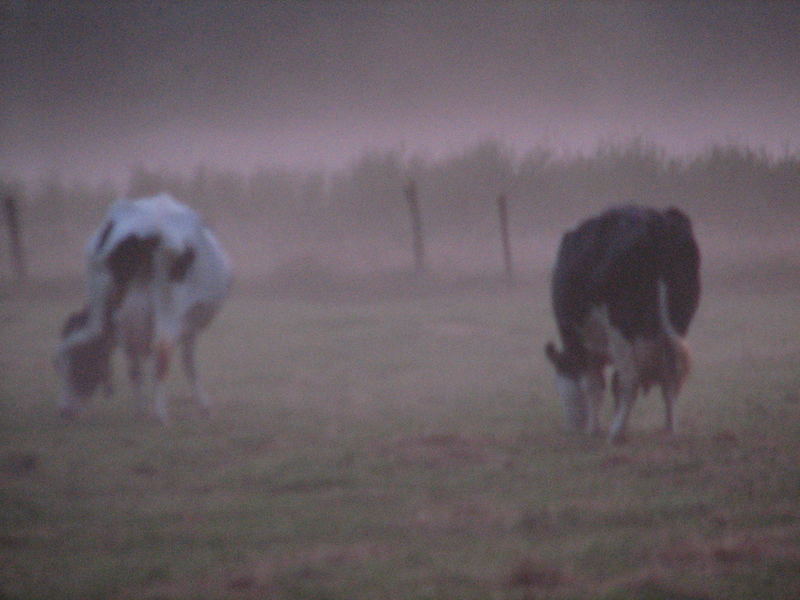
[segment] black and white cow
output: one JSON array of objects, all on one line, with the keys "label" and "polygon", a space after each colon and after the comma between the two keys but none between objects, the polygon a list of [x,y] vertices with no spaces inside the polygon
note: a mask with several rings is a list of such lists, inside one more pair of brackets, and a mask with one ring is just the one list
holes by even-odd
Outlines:
[{"label": "black and white cow", "polygon": [[615,413],[609,434],[610,442],[624,441],[627,421],[639,391],[647,392],[652,385],[660,385],[665,405],[665,429],[674,432],[673,404],[690,369],[689,352],[683,340],[697,308],[700,296],[699,253],[689,218],[675,207],[662,211],[635,206],[627,206],[609,210],[584,222],[563,236],[552,278],[552,303],[563,347],[560,352],[551,341],[545,348],[546,354],[556,367],[558,391],[564,405],[569,426],[593,434],[599,433],[599,410],[605,390],[604,369],[610,364],[613,368],[611,387],[615,402]]},{"label": "black and white cow", "polygon": [[[197,377],[194,352],[197,335],[214,317],[228,293],[231,281],[231,271],[227,257],[215,237],[195,212],[165,193],[151,198],[116,201],[87,245],[88,299],[85,308],[67,317],[55,362],[61,378],[60,407],[65,418],[74,415],[101,385],[110,393],[110,359],[115,346],[121,345],[128,359],[129,373],[139,407],[143,407],[151,394],[156,414],[163,423],[169,420],[164,386],[173,348],[181,345],[184,368],[191,385],[194,398],[206,411],[211,404]],[[143,387],[145,383],[152,388],[148,394]]]}]

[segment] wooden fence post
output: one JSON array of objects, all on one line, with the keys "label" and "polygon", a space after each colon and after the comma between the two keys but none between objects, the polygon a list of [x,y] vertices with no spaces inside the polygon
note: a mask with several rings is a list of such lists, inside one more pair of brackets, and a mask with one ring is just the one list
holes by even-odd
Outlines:
[{"label": "wooden fence post", "polygon": [[425,253],[423,236],[421,215],[418,201],[416,184],[413,179],[409,179],[404,189],[405,198],[408,204],[410,213],[413,241],[414,270],[416,275],[422,275],[425,271]]},{"label": "wooden fence post", "polygon": [[5,218],[9,233],[10,247],[12,266],[15,274],[18,281],[24,281],[27,276],[27,271],[21,238],[21,230],[18,209],[15,197],[9,194],[4,199],[4,206]]},{"label": "wooden fence post", "polygon": [[506,282],[510,286],[514,286],[514,277],[512,256],[509,232],[507,204],[507,199],[504,194],[500,194],[497,198],[497,203],[502,243],[503,257],[504,261]]}]

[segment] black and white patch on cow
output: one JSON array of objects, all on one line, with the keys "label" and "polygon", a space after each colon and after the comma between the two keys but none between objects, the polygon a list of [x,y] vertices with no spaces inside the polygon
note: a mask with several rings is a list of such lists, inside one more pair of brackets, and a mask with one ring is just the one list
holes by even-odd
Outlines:
[{"label": "black and white patch on cow", "polygon": [[619,442],[624,439],[628,419],[639,391],[646,393],[653,386],[660,386],[665,407],[665,429],[674,432],[674,402],[690,369],[689,352],[684,340],[700,298],[699,253],[689,218],[675,207],[662,211],[635,206],[614,208],[588,220],[563,236],[552,278],[552,296],[553,308],[563,348],[559,351],[551,341],[544,350],[556,369],[557,390],[563,402],[568,423],[572,428],[594,434],[600,431],[599,412],[606,386],[605,367],[612,366],[611,388],[615,403],[614,417],[609,432],[610,441]]},{"label": "black and white patch on cow", "polygon": [[207,411],[210,402],[198,379],[194,353],[197,336],[214,317],[228,293],[231,277],[228,260],[215,237],[195,212],[166,194],[150,198],[119,201],[112,206],[106,218],[87,244],[88,299],[86,306],[66,319],[55,364],[61,379],[60,405],[64,416],[73,416],[102,384],[110,391],[110,357],[115,347],[121,346],[128,360],[129,373],[137,400],[143,407],[151,394],[157,416],[165,423],[168,419],[164,384],[174,346],[181,346],[184,367],[196,401]]}]

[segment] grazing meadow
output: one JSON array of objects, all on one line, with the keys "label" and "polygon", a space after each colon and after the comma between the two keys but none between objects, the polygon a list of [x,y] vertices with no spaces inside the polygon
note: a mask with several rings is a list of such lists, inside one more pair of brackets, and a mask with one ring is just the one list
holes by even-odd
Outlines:
[{"label": "grazing meadow", "polygon": [[[201,374],[215,405],[209,418],[194,406],[177,363],[169,377],[172,424],[166,428],[134,407],[122,357],[115,356],[114,396],[97,398],[71,423],[58,417],[56,376],[52,363],[63,318],[84,303],[81,250],[116,190],[50,179],[35,187],[3,183],[19,200],[28,279],[18,283],[9,269],[4,235],[0,265],[0,599],[436,599],[735,599],[800,597],[800,251],[797,239],[800,157],[776,157],[733,146],[716,146],[695,157],[673,158],[639,139],[628,145],[601,145],[594,155],[560,156],[541,149],[520,157],[491,141],[438,161],[407,157],[401,153],[369,154],[346,170],[329,173],[295,173],[271,169],[242,174],[200,166],[191,176],[142,168],[133,171],[125,196],[166,190],[195,206],[216,230],[232,257],[236,278],[231,297],[198,345]],[[611,204],[631,201],[682,208],[692,217],[703,257],[701,303],[687,340],[693,351],[693,372],[677,403],[677,435],[662,434],[663,407],[656,391],[637,402],[625,446],[567,433],[543,345],[557,334],[550,307],[549,274],[561,233],[579,220]],[[408,210],[401,191],[410,179],[418,184],[426,251],[426,272],[412,277]],[[495,199],[507,193],[515,286],[504,280]]]},{"label": "grazing meadow", "polygon": [[797,256],[770,260],[722,250],[705,255],[702,304],[688,338],[694,352],[694,371],[678,403],[678,432],[673,438],[661,433],[662,405],[656,392],[638,402],[631,421],[629,443],[617,447],[563,432],[561,411],[541,346],[556,333],[550,311],[547,266],[532,270],[512,289],[488,278],[418,280],[402,275],[339,282],[297,272],[297,286],[278,289],[254,278],[240,277],[226,306],[199,344],[200,369],[216,405],[208,419],[188,401],[188,387],[176,367],[170,377],[172,424],[168,429],[134,409],[121,356],[115,358],[115,396],[96,399],[76,421],[62,422],[55,407],[57,384],[51,362],[62,318],[82,301],[80,278],[36,280],[20,285],[4,280],[0,296],[0,598],[136,598],[417,599],[630,598],[800,598],[800,280]]}]

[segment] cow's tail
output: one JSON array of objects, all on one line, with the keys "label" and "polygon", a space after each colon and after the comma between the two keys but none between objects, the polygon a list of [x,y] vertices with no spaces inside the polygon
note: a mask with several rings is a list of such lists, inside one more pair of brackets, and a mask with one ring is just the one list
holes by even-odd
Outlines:
[{"label": "cow's tail", "polygon": [[667,285],[663,279],[659,279],[658,284],[658,302],[659,320],[662,332],[671,340],[682,338],[675,329],[670,317],[669,310],[669,306],[668,289]]}]

